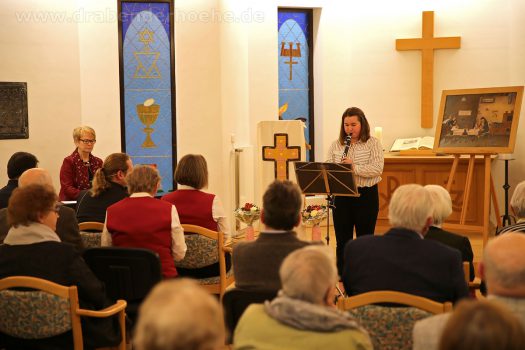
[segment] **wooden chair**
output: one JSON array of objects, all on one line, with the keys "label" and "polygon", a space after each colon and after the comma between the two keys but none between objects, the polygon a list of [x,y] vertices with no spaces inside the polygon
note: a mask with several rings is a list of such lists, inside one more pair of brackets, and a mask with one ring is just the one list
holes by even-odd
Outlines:
[{"label": "wooden chair", "polygon": [[[347,311],[369,332],[374,348],[381,349],[406,349],[408,350],[412,348],[412,331],[414,323],[419,320],[430,316],[436,314],[447,312],[452,310],[452,302],[441,303],[422,297],[394,291],[375,291],[341,299],[339,300],[337,305],[340,310]],[[372,305],[380,303],[397,304],[399,305],[388,306]]]},{"label": "wooden chair", "polygon": [[79,229],[81,238],[83,242],[85,248],[101,247],[101,233],[104,227],[104,223],[96,222],[83,222],[79,224]]},{"label": "wooden chair", "polygon": [[199,268],[219,262],[219,268],[220,272],[219,276],[199,279],[196,279],[201,285],[211,293],[218,294],[222,297],[227,287],[235,281],[233,274],[233,268],[226,272],[226,263],[225,258],[226,250],[224,246],[224,236],[223,232],[217,232],[196,225],[182,224],[184,230],[186,242],[188,249],[184,259],[180,261],[176,261],[175,266],[188,269]]},{"label": "wooden chair", "polygon": [[82,231],[93,231],[102,232],[104,227],[104,223],[91,221],[87,221],[89,222],[82,222],[78,224],[79,226],[79,230]]},{"label": "wooden chair", "polygon": [[[83,338],[80,317],[87,317],[106,318],[118,314],[121,333],[121,343],[117,346],[119,350],[126,350],[125,313],[126,302],[121,299],[109,307],[98,311],[83,309],[79,307],[77,286],[63,286],[43,279],[24,276],[6,277],[0,280],[0,322],[0,331],[6,334],[17,338],[34,339],[40,339],[58,335],[71,330],[73,335],[74,350],[83,350]],[[19,290],[19,288],[30,288],[31,290]]]}]

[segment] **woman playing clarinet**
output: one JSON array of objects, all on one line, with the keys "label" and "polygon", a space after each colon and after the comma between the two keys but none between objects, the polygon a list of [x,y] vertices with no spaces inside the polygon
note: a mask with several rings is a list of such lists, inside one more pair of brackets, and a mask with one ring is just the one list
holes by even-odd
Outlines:
[{"label": "woman playing clarinet", "polygon": [[343,267],[344,248],[347,242],[353,239],[353,232],[355,227],[357,237],[374,234],[379,207],[378,184],[381,179],[384,163],[382,146],[377,138],[370,136],[370,126],[363,111],[355,106],[345,110],[341,119],[339,138],[332,143],[328,151],[328,162],[351,164],[358,189],[359,197],[335,196],[333,214],[336,243],[337,266],[340,275],[342,275]]}]

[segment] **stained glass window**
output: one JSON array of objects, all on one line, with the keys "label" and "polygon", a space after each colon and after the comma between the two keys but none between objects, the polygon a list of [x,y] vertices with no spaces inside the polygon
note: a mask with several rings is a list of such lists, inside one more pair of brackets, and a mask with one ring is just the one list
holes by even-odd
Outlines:
[{"label": "stained glass window", "polygon": [[310,148],[307,152],[307,160],[314,160],[314,133],[313,100],[312,55],[312,9],[288,9],[280,8],[278,12],[278,29],[279,85],[279,118],[285,120],[301,120],[306,124],[305,135],[306,142]]}]

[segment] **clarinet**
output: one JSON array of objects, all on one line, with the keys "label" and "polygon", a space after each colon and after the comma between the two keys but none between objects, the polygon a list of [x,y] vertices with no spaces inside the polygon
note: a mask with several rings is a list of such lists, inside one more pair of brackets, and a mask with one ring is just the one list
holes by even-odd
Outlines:
[{"label": "clarinet", "polygon": [[350,134],[346,136],[345,141],[345,147],[344,152],[343,152],[341,161],[348,156],[348,153],[351,141],[351,136]]}]

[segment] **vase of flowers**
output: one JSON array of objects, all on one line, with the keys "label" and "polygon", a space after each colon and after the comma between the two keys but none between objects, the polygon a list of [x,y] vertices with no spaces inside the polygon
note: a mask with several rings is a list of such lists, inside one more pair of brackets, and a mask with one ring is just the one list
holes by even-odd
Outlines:
[{"label": "vase of flowers", "polygon": [[254,234],[253,223],[260,218],[260,208],[252,203],[245,203],[244,206],[237,208],[234,212],[235,217],[239,220],[247,225],[246,232],[246,240],[250,241],[254,240]]},{"label": "vase of flowers", "polygon": [[302,211],[302,215],[303,223],[307,226],[312,226],[312,241],[321,241],[321,234],[320,223],[328,216],[327,207],[324,205],[309,205]]}]

